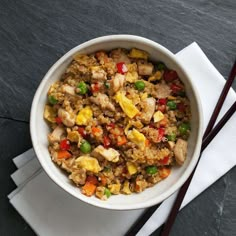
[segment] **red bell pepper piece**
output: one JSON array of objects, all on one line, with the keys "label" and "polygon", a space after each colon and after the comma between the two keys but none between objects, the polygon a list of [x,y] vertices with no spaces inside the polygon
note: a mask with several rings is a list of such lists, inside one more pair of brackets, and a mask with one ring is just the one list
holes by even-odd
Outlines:
[{"label": "red bell pepper piece", "polygon": [[84,138],[88,135],[87,134],[84,127],[78,127],[78,131],[80,135]]},{"label": "red bell pepper piece", "polygon": [[163,77],[166,82],[170,82],[178,78],[178,76],[177,72],[173,70],[168,70],[170,71],[165,71]]},{"label": "red bell pepper piece", "polygon": [[158,101],[159,105],[166,105],[167,101],[165,98],[163,99],[159,99]]},{"label": "red bell pepper piece", "polygon": [[56,117],[55,120],[58,125],[62,123],[62,119],[60,117]]},{"label": "red bell pepper piece", "polygon": [[103,140],[103,144],[105,148],[107,148],[111,145],[111,141],[109,137],[108,136],[104,136]]},{"label": "red bell pepper piece", "polygon": [[168,164],[169,160],[169,156],[165,156],[162,160],[159,160],[159,163],[163,165],[164,165]]},{"label": "red bell pepper piece", "polygon": [[161,142],[163,137],[164,137],[165,133],[165,129],[163,128],[159,128],[158,131],[158,136],[157,141],[160,142]]},{"label": "red bell pepper piece", "polygon": [[69,150],[70,148],[70,144],[69,140],[65,139],[64,139],[60,141],[60,149],[63,150]]},{"label": "red bell pepper piece", "polygon": [[124,74],[125,73],[129,70],[128,69],[124,62],[120,62],[116,64],[118,73]]},{"label": "red bell pepper piece", "polygon": [[97,83],[95,83],[91,85],[91,89],[93,93],[98,92],[100,89],[100,85]]},{"label": "red bell pepper piece", "polygon": [[177,94],[179,92],[183,90],[183,88],[179,85],[173,83],[172,85],[171,83],[171,87],[170,85],[172,92],[173,90],[173,93]]}]

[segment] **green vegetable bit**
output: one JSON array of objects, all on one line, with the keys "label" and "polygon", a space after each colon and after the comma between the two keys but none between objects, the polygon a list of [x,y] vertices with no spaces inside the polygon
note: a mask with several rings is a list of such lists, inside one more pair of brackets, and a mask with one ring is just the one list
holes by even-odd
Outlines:
[{"label": "green vegetable bit", "polygon": [[108,199],[111,195],[111,193],[109,189],[105,188],[104,193],[107,197]]},{"label": "green vegetable bit", "polygon": [[80,146],[80,148],[81,152],[86,153],[84,154],[91,152],[91,146],[89,142],[85,140],[85,142],[84,140]]},{"label": "green vegetable bit", "polygon": [[103,170],[106,172],[110,171],[112,169],[108,166],[105,166]]},{"label": "green vegetable bit", "polygon": [[58,100],[53,96],[49,96],[48,99],[50,104],[54,105],[58,103]]},{"label": "green vegetable bit", "polygon": [[187,94],[183,91],[179,91],[177,94],[178,96],[185,97],[186,95]]},{"label": "green vegetable bit", "polygon": [[149,166],[147,167],[146,168],[146,173],[148,174],[152,174],[150,175],[156,174],[158,170],[156,166]]},{"label": "green vegetable bit", "polygon": [[176,103],[173,101],[169,101],[167,102],[167,106],[168,106],[170,110],[175,110],[177,107]]},{"label": "green vegetable bit", "polygon": [[110,88],[110,83],[108,82],[104,82],[104,86],[108,89]]},{"label": "green vegetable bit", "polygon": [[168,135],[167,136],[168,141],[175,141],[176,139],[176,134],[173,133]]},{"label": "green vegetable bit", "polygon": [[165,70],[166,68],[166,67],[164,63],[160,63],[157,65],[157,69],[160,70]]},{"label": "green vegetable bit", "polygon": [[140,91],[144,90],[145,86],[145,83],[144,82],[139,80],[140,81],[135,82],[135,84],[134,84],[136,89],[139,91]]},{"label": "green vegetable bit", "polygon": [[77,87],[79,90],[79,94],[83,95],[87,93],[88,92],[88,88],[85,82],[80,82],[77,86]]},{"label": "green vegetable bit", "polygon": [[182,123],[178,128],[180,134],[183,135],[187,134],[187,133],[190,129],[190,124],[188,123]]}]

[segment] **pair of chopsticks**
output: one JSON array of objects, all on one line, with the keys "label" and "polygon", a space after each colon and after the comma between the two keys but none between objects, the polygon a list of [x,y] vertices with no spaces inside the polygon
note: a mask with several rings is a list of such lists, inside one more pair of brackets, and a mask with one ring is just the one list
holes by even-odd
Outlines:
[{"label": "pair of chopsticks", "polygon": [[[223,104],[236,75],[236,61],[235,61],[230,73],[228,80],[227,80],[223,89],[213,112],[210,120],[203,136],[203,140],[201,148],[201,153],[204,151],[204,150],[232,116],[236,110],[236,101],[232,105],[215,127],[214,126]],[[166,222],[163,227],[160,236],[168,236],[174,223],[180,207],[193,177],[198,164],[201,157],[201,154],[193,171],[187,180],[184,184],[180,189],[174,204]],[[125,235],[126,236],[132,236],[137,234],[138,232],[153,214],[160,205],[155,205],[155,206],[148,208],[138,219]]]}]

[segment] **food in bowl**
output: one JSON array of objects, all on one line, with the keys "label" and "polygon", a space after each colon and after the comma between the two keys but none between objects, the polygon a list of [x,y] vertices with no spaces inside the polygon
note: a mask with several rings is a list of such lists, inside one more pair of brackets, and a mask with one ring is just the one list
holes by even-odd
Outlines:
[{"label": "food in bowl", "polygon": [[163,62],[150,62],[148,53],[142,50],[134,48],[130,50],[120,48],[109,51],[98,51],[89,55],[83,54],[76,54],[59,81],[52,84],[48,92],[48,102],[45,106],[44,117],[52,130],[48,136],[49,144],[48,148],[52,159],[56,164],[69,173],[69,177],[81,190],[84,195],[89,196],[94,195],[100,199],[106,200],[113,194],[129,194],[141,192],[169,176],[173,166],[182,165],[186,159],[187,149],[187,140],[190,133],[190,121],[191,117],[190,104],[185,92],[185,88],[176,71],[167,68]]}]

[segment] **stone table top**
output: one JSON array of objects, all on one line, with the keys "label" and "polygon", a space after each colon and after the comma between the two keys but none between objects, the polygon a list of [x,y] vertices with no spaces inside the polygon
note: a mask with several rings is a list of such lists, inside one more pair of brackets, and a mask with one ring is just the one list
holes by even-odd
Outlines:
[{"label": "stone table top", "polygon": [[[113,34],[132,34],[146,37],[159,43],[175,53],[191,43],[196,41],[220,73],[226,78],[235,59],[236,51],[236,0],[168,0],[150,1],[132,0],[125,1],[117,0],[90,1],[82,0],[56,0],[52,1],[48,0],[35,1],[31,0],[0,0],[0,7],[0,148],[0,235],[22,235],[26,236],[35,235],[30,227],[8,202],[7,195],[16,187],[10,178],[10,174],[16,169],[12,162],[13,157],[32,147],[29,131],[29,116],[32,99],[37,87],[44,75],[54,62],[70,49],[85,41],[99,36]],[[197,236],[201,235],[222,236],[236,235],[236,167],[224,176],[181,211],[173,228],[171,235],[176,236]],[[157,230],[153,235],[159,234]],[[232,86],[236,89],[236,83]]]}]

